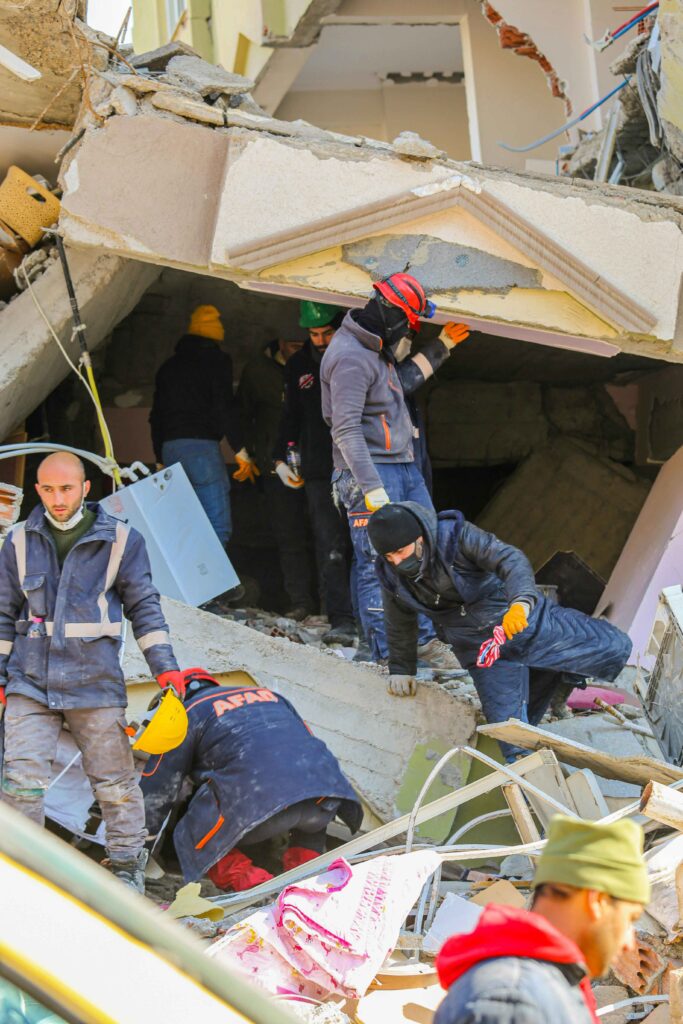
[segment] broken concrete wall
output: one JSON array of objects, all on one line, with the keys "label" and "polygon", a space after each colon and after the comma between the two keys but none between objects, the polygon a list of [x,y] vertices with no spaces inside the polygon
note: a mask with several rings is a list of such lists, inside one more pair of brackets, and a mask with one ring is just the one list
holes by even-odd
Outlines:
[{"label": "broken concrete wall", "polygon": [[[374,667],[353,665],[336,656],[285,640],[263,636],[252,629],[164,598],[163,607],[171,632],[175,653],[181,665],[201,665],[213,674],[243,668],[291,700],[314,734],[324,741],[338,758],[345,772],[372,809],[386,820],[395,816],[394,802],[408,762],[416,744],[431,741],[449,746],[468,743],[474,734],[476,706],[474,698],[447,694],[437,683],[422,683],[414,700],[399,700],[386,693],[387,677]],[[137,697],[138,684],[150,682],[149,670],[129,631],[124,666],[133,711],[146,707],[148,699],[144,686]]]},{"label": "broken concrete wall", "polygon": [[637,414],[636,460],[638,464],[661,464],[673,456],[683,444],[683,371],[676,367],[668,367],[658,372],[645,376],[639,380],[639,392]]},{"label": "broken concrete wall", "polygon": [[559,434],[589,443],[596,453],[618,461],[632,462],[635,436],[603,386],[571,387],[544,386],[533,381],[513,381],[509,383],[456,379],[440,382],[430,390],[426,406],[426,415],[429,452],[435,467],[500,465],[519,461],[544,445],[550,437]]},{"label": "broken concrete wall", "polygon": [[[17,297],[0,312],[0,437],[6,437],[71,371],[30,295],[27,291]],[[68,253],[71,271],[83,321],[86,325],[88,344],[92,350],[111,332],[116,323],[132,309],[160,271],[156,267],[97,252],[81,252],[70,249]],[[60,262],[53,262],[33,286],[35,296],[73,361],[78,362],[79,346],[72,339],[71,311]]]},{"label": "broken concrete wall", "polygon": [[608,577],[618,558],[649,491],[649,484],[622,466],[593,454],[574,441],[559,437],[533,454],[521,464],[477,518],[477,524],[525,551],[536,570],[558,550],[573,550],[596,572],[604,578]]}]

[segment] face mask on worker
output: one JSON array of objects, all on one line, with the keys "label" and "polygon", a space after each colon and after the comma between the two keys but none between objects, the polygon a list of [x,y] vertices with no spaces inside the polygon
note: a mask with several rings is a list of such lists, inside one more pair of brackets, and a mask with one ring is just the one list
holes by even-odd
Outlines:
[{"label": "face mask on worker", "polygon": [[65,532],[75,527],[83,518],[85,507],[84,502],[67,521],[60,521],[54,518],[45,507],[44,514],[49,523],[56,529]]},{"label": "face mask on worker", "polygon": [[422,566],[423,544],[421,540],[416,541],[414,551],[400,562],[394,566],[397,572],[401,575],[411,579],[416,579],[420,574]]},{"label": "face mask on worker", "polygon": [[376,295],[367,304],[363,309],[357,312],[357,317],[362,326],[381,337],[385,345],[389,348],[398,343],[408,333],[408,319],[403,310]]},{"label": "face mask on worker", "polygon": [[397,363],[400,363],[409,356],[412,348],[412,344],[416,333],[410,329],[398,342],[393,345],[391,351]]}]

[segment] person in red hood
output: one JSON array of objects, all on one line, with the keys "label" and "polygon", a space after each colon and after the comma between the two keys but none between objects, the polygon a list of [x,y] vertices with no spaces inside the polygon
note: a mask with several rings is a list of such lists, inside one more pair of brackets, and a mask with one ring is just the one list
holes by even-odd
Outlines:
[{"label": "person in red hood", "polygon": [[598,1024],[590,980],[604,975],[617,955],[635,946],[633,926],[649,899],[649,883],[644,859],[642,830],[628,819],[604,825],[557,816],[552,820],[534,880],[534,894],[530,911],[491,904],[485,908],[474,931],[449,937],[436,958],[441,985],[449,991],[436,1013],[434,1024],[557,1024]]}]

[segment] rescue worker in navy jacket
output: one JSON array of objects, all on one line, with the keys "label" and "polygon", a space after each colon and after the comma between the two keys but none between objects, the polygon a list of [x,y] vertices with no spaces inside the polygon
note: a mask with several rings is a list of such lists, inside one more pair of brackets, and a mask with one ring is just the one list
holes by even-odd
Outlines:
[{"label": "rescue worker in navy jacket", "polygon": [[189,724],[187,737],[178,748],[148,760],[141,783],[145,801],[146,820],[151,840],[156,838],[178,799],[184,779],[189,778],[196,789],[172,836],[185,881],[194,881],[206,875],[220,888],[241,891],[274,877],[255,865],[244,850],[257,843],[289,832],[290,842],[282,861],[286,871],[324,853],[327,824],[337,815],[355,832],[360,825],[363,813],[357,796],[327,746],[313,735],[286,698],[262,686],[222,686],[200,667],[183,673],[187,688],[185,702]]},{"label": "rescue worker in navy jacket", "polygon": [[[632,647],[629,637],[611,624],[547,601],[536,587],[532,568],[523,552],[466,521],[459,510],[436,512],[411,501],[386,505],[372,515],[367,531],[378,556],[375,564],[381,584],[389,654],[390,692],[399,696],[414,696],[416,685],[417,614],[423,613],[432,619],[474,681],[486,720],[499,723],[513,717],[535,725],[542,717],[552,696],[552,689],[529,693],[529,668],[544,668],[612,681],[624,667]],[[476,667],[481,644],[490,638],[494,627],[502,624],[506,640],[500,647],[500,658],[488,667]],[[513,761],[521,749],[501,743],[506,758]]]},{"label": "rescue worker in navy jacket", "polygon": [[65,721],[83,758],[83,767],[101,809],[106,829],[106,846],[113,873],[138,891],[144,891],[145,837],[144,807],[126,729],[126,689],[119,658],[125,614],[150,668],[162,688],[171,684],[182,690],[182,682],[151,573],[144,539],[136,530],[110,517],[97,505],[84,504],[90,487],[82,462],[72,453],[60,452],[47,456],[38,467],[36,490],[43,503],[11,531],[0,552],[0,702],[6,703],[1,799],[39,824],[44,824],[44,800],[62,726]]}]

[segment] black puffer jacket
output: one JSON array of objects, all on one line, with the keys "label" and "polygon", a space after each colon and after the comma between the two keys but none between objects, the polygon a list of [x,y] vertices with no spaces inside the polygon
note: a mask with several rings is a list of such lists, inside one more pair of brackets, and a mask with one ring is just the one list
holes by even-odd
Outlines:
[{"label": "black puffer jacket", "polygon": [[378,557],[375,564],[382,588],[390,673],[413,674],[416,670],[417,648],[417,614],[422,611],[438,624],[456,629],[462,636],[486,638],[514,601],[524,600],[533,608],[539,595],[531,566],[523,552],[465,520],[461,512],[454,510],[436,513],[410,501],[405,505],[423,524],[424,551],[420,575],[414,581],[401,576],[384,557]]},{"label": "black puffer jacket", "polygon": [[183,336],[176,345],[175,352],[160,368],[156,377],[154,398],[149,420],[151,427],[152,441],[157,462],[162,462],[162,446],[165,441],[181,439],[206,439],[219,441],[225,436],[235,452],[243,447],[237,403],[233,394],[233,369],[231,357],[221,350],[217,343],[209,339],[189,334]]}]

